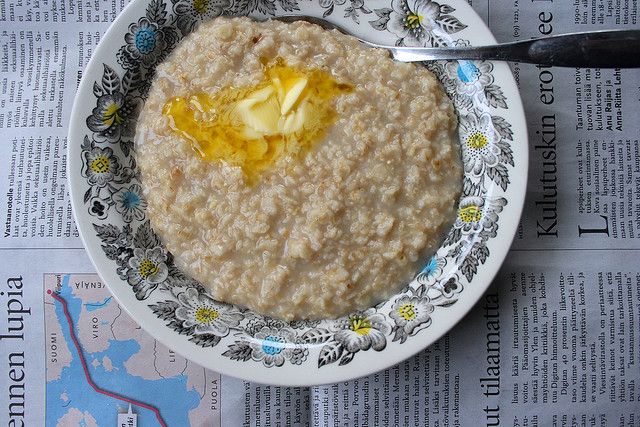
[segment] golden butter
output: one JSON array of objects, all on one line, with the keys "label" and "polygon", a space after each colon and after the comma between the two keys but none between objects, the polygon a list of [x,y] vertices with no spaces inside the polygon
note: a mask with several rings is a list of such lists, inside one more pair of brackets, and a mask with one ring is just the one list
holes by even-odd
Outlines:
[{"label": "golden butter", "polygon": [[332,102],[334,97],[352,91],[352,85],[337,83],[330,74],[318,69],[301,69],[287,66],[282,60],[277,60],[275,64],[265,68],[264,80],[253,88],[226,88],[214,95],[199,93],[169,99],[164,105],[163,114],[170,118],[170,127],[189,142],[193,148],[203,159],[211,161],[223,160],[242,168],[250,183],[256,183],[260,173],[275,163],[278,159],[287,155],[299,156],[305,153],[315,142],[319,141],[336,118],[336,112]]}]

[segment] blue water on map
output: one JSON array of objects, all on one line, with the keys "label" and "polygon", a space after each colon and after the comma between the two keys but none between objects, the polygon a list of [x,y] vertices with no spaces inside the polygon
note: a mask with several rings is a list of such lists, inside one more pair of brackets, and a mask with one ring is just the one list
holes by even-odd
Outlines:
[{"label": "blue water on map", "polygon": [[[134,340],[120,341],[111,339],[109,347],[104,351],[85,356],[93,381],[102,389],[152,405],[158,408],[168,426],[189,426],[188,412],[199,404],[200,396],[196,390],[187,391],[186,382],[188,377],[180,376],[156,380],[149,380],[128,374],[124,362],[140,350],[140,345]],[[81,363],[72,340],[61,302],[55,301],[57,318],[61,323],[64,338],[72,355],[71,365],[63,369],[59,379],[47,383],[46,392],[46,426],[55,426],[60,418],[72,408],[76,408],[82,412],[88,412],[97,422],[99,426],[111,427],[117,425],[117,410],[128,408],[128,403],[100,394],[93,389],[86,380]],[[69,285],[69,276],[64,276],[60,292],[60,296],[66,300],[75,328],[82,306],[82,301],[72,295]],[[154,426],[159,425],[153,411],[133,405],[133,411],[138,413],[138,426]],[[94,358],[102,360],[103,356],[108,356],[112,363],[113,369],[108,373],[100,364],[96,369],[90,364]],[[67,395],[69,402],[62,401],[63,392]]]},{"label": "blue water on map", "polygon": [[88,312],[89,312],[102,308],[108,304],[111,301],[112,297],[108,297],[102,302],[85,303],[85,307],[87,311]]}]

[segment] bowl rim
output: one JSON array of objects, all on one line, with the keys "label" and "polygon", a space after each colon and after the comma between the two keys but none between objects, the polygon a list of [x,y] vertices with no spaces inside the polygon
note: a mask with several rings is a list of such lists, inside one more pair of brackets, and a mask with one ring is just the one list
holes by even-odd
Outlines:
[{"label": "bowl rim", "polygon": [[[149,310],[146,303],[136,300],[132,292],[123,292],[121,287],[131,288],[111,270],[104,268],[105,259],[86,213],[82,213],[83,197],[78,180],[81,161],[78,150],[86,133],[84,122],[91,103],[81,94],[90,93],[92,84],[101,69],[105,53],[111,54],[110,45],[118,40],[126,31],[132,19],[142,15],[149,0],[134,0],[124,8],[101,39],[84,71],[74,101],[70,119],[67,154],[67,176],[74,215],[82,242],[96,270],[119,304],[131,318],[156,340],[190,360],[221,373],[249,381],[284,386],[308,386],[333,383],[354,379],[386,369],[405,360],[433,344],[449,331],[477,304],[496,276],[505,259],[516,233],[524,203],[528,170],[528,137],[522,101],[512,73],[507,64],[494,62],[494,73],[500,76],[501,86],[509,96],[509,117],[514,133],[513,145],[518,144],[517,168],[513,169],[512,180],[505,194],[509,201],[509,208],[499,218],[500,228],[499,239],[494,238],[487,243],[491,250],[491,262],[482,265],[460,302],[447,310],[445,316],[438,316],[438,327],[404,344],[402,349],[369,354],[365,363],[352,363],[348,365],[309,369],[308,365],[300,366],[286,365],[282,367],[266,369],[262,364],[235,362],[188,342],[186,338],[171,330]],[[478,32],[483,43],[495,43],[495,39],[487,26],[466,2],[459,0],[447,0],[469,17],[473,29]],[[472,285],[482,282],[482,286]]]}]

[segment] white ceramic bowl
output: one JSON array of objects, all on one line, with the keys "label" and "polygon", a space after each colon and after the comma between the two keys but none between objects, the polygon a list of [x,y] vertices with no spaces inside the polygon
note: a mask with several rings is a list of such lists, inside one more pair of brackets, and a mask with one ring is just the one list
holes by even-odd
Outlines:
[{"label": "white ceramic bowl", "polygon": [[[132,141],[136,117],[145,98],[155,67],[179,41],[201,21],[222,15],[272,15],[298,13],[323,17],[350,29],[354,34],[378,43],[432,46],[436,45],[487,44],[496,42],[486,26],[465,1],[395,0],[222,0],[218,1],[186,0],[133,0],[112,25],[96,50],[82,78],[73,109],[69,135],[68,175],[77,224],[86,248],[96,268],[122,307],[147,331],[165,345],[188,358],[218,372],[253,381],[282,385],[310,385],[343,381],[390,367],[432,344],[465,315],[486,290],[504,260],[518,224],[524,200],[527,169],[527,136],[522,105],[512,74],[506,64],[477,61],[456,61],[432,63],[427,66],[437,74],[455,104],[460,121],[459,133],[465,171],[464,192],[454,226],[437,253],[403,291],[375,307],[340,319],[287,323],[214,301],[199,284],[179,272],[149,225],[141,195]],[[218,318],[205,323],[194,312],[203,307],[219,312]],[[400,307],[413,307],[414,317],[400,316]],[[141,271],[140,264],[154,264],[153,275]],[[410,30],[405,23],[420,24]]]}]

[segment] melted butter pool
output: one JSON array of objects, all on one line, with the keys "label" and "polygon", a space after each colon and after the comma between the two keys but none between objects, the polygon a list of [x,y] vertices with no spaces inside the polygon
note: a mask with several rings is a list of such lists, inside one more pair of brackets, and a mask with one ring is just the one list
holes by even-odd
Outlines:
[{"label": "melted butter pool", "polygon": [[265,68],[263,81],[253,87],[237,88],[231,87],[225,88],[213,96],[206,93],[196,93],[183,97],[170,98],[164,105],[163,114],[169,117],[172,130],[188,141],[199,156],[208,161],[223,160],[242,168],[250,183],[255,183],[262,172],[276,163],[278,159],[289,155],[300,156],[324,137],[327,129],[335,122],[337,115],[332,101],[335,97],[353,91],[352,85],[338,83],[330,74],[318,69],[301,69],[288,66],[280,59],[274,64]]}]

